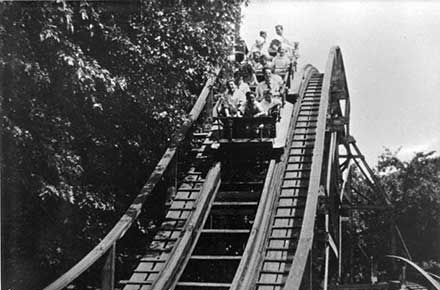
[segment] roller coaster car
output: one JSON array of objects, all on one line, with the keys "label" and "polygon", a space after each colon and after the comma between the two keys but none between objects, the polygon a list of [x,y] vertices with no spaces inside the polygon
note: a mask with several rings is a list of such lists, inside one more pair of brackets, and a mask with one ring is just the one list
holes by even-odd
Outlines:
[{"label": "roller coaster car", "polygon": [[278,151],[283,149],[286,142],[287,132],[290,123],[290,119],[293,111],[293,105],[287,101],[281,108],[269,116],[251,118],[239,117],[216,117],[214,118],[216,126],[214,137],[219,144],[221,148],[230,148],[230,146],[253,147],[261,147]]},{"label": "roller coaster car", "polygon": [[226,143],[235,142],[239,143],[244,142],[251,142],[254,140],[258,142],[264,142],[268,140],[276,137],[275,123],[277,117],[270,117],[267,116],[263,117],[250,118],[244,117],[218,117],[217,119],[220,125],[219,135],[219,139],[220,143]]}]

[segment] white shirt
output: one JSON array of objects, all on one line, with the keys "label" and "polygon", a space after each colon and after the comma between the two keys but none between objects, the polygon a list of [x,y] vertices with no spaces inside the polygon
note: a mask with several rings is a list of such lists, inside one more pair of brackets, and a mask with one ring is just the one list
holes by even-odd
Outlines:
[{"label": "white shirt", "polygon": [[242,104],[246,102],[246,98],[245,94],[242,90],[238,89],[236,89],[230,98],[230,99],[232,103],[235,107],[235,108],[239,108]]},{"label": "white shirt", "polygon": [[250,91],[249,85],[245,82],[243,81],[239,84],[238,89],[239,90],[244,94],[245,94],[249,91]]},{"label": "white shirt", "polygon": [[269,110],[277,105],[281,105],[281,102],[279,98],[272,98],[270,102],[269,102],[265,99],[264,99],[258,103],[259,108],[264,112],[267,113],[269,112]]},{"label": "white shirt", "polygon": [[[270,85],[270,90],[273,96],[276,96],[280,94],[280,90],[283,84],[283,81],[281,77],[275,74],[272,74],[269,83]],[[265,80],[264,80],[257,85],[256,92],[256,99],[261,101],[264,97],[264,91],[266,91],[269,87]]]}]

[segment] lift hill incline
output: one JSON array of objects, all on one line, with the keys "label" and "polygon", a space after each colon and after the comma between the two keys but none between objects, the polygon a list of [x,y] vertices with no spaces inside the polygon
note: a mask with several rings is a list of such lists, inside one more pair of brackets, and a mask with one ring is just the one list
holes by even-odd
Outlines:
[{"label": "lift hill incline", "polygon": [[[285,102],[277,122],[267,121],[275,127],[265,133],[259,123],[254,135],[235,136],[231,125],[221,118],[212,118],[213,90],[219,69],[207,82],[186,121],[174,138],[140,193],[120,220],[101,242],[77,264],[45,289],[50,290],[64,289],[100,258],[105,259],[102,274],[102,289],[114,289],[116,282],[125,290],[198,289],[248,289],[271,290],[328,287],[330,273],[341,278],[341,254],[342,250],[341,231],[342,208],[348,197],[349,172],[353,164],[359,167],[373,186],[377,186],[374,174],[362,158],[359,162],[355,156],[362,156],[349,131],[350,102],[341,51],[338,47],[332,47],[324,74],[309,64],[298,73],[290,69],[285,75]],[[145,203],[157,187],[163,188],[169,180],[163,177],[177,164],[176,155],[185,140],[189,140],[192,162],[167,205],[167,213],[150,245],[130,277],[126,280],[115,282],[115,258],[116,244],[139,216]]]}]

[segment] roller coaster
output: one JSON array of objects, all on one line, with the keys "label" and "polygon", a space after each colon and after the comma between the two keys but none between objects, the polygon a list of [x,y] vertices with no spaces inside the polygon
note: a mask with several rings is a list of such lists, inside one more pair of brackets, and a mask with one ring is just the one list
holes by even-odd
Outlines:
[{"label": "roller coaster", "polygon": [[[350,99],[341,51],[339,47],[332,47],[323,73],[308,64],[298,72],[291,68],[285,73],[284,104],[277,119],[227,120],[215,116],[213,99],[216,82],[221,70],[217,69],[208,80],[187,119],[176,135],[139,194],[125,213],[102,241],[80,261],[44,290],[58,290],[66,287],[98,261],[102,261],[102,289],[147,290],[177,289],[181,290],[200,289],[224,290],[339,289],[395,289],[392,283],[360,285],[345,285],[341,283],[343,250],[342,229],[350,199],[351,168],[357,167],[371,187],[382,194],[385,206],[390,205],[389,199],[362,155],[354,139],[350,134]],[[153,194],[165,196],[169,186],[174,186],[175,191],[164,199],[167,211],[152,240],[130,276],[121,281],[115,281],[116,245],[141,214],[143,206]],[[178,162],[178,153],[184,151],[191,162],[180,180],[166,178]],[[237,131],[237,127],[248,127],[252,135]],[[439,283],[430,276],[431,287],[440,289]],[[408,283],[407,288],[417,289]]]}]

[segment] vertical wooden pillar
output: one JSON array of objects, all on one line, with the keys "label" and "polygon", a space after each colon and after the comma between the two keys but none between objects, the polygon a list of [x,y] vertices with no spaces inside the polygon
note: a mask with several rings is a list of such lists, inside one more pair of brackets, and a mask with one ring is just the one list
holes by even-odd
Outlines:
[{"label": "vertical wooden pillar", "polygon": [[309,290],[313,290],[313,258],[313,245],[309,253]]},{"label": "vertical wooden pillar", "polygon": [[406,284],[407,279],[406,278],[406,264],[404,264],[402,265],[401,282],[401,289],[407,289],[406,286],[407,282]]},{"label": "vertical wooden pillar", "polygon": [[104,290],[114,290],[115,280],[115,266],[116,246],[116,242],[115,242],[108,251],[106,255],[105,260],[102,271],[102,278],[101,289]]},{"label": "vertical wooden pillar", "polygon": [[207,119],[209,124],[211,124],[213,119],[213,114],[214,100],[213,89],[211,86],[210,89],[207,99],[205,108],[206,112]]},{"label": "vertical wooden pillar", "polygon": [[[392,213],[393,215],[392,220],[390,224],[391,246],[390,244],[391,255],[397,255],[397,241],[395,229],[395,222],[394,213]],[[394,274],[394,275],[398,273],[398,264],[396,260],[394,259],[393,258],[392,265],[392,270]]]},{"label": "vertical wooden pillar", "polygon": [[342,283],[342,221],[341,217],[339,217],[338,232],[338,279],[339,283]]},{"label": "vertical wooden pillar", "polygon": [[325,220],[325,226],[327,238],[325,239],[327,240],[325,244],[325,262],[324,275],[324,279],[323,290],[328,290],[329,270],[330,249],[330,248],[328,240],[330,238],[329,235],[330,235],[329,230],[329,215],[326,211]]}]

